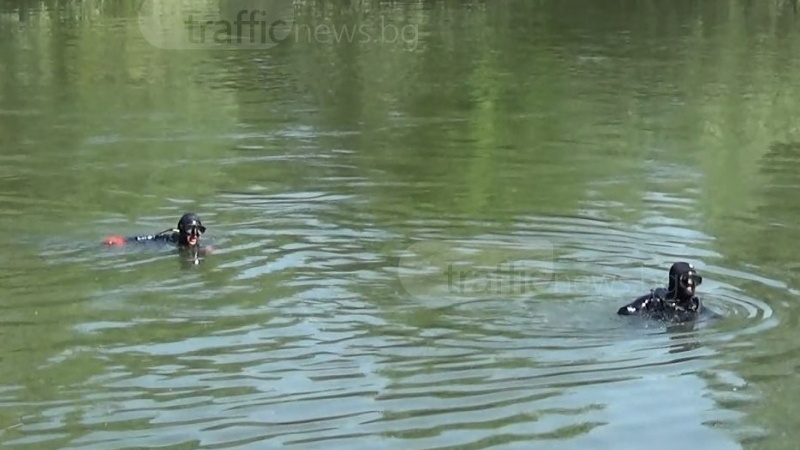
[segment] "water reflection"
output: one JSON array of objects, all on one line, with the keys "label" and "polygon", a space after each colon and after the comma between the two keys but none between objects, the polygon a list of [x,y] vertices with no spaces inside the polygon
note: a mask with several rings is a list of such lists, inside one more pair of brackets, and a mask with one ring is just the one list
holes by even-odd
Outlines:
[{"label": "water reflection", "polygon": [[[794,436],[787,406],[797,352],[790,340],[798,318],[793,302],[792,249],[791,147],[759,145],[776,134],[794,114],[794,107],[775,98],[794,98],[793,59],[773,66],[779,47],[798,39],[786,26],[785,4],[720,5],[512,1],[504,2],[392,3],[303,2],[298,19],[305,24],[363,24],[373,31],[382,18],[420,29],[418,47],[307,42],[265,52],[162,52],[143,41],[128,2],[36,4],[3,3],[0,92],[6,101],[0,113],[0,218],[0,334],[5,345],[0,354],[0,442],[11,448],[123,449],[140,447],[209,448],[482,448],[669,447],[739,448],[757,438],[778,448]],[[616,308],[665,281],[671,261],[692,259],[707,276],[701,294],[721,318],[678,327],[617,317]],[[214,218],[214,253],[205,256],[165,250],[103,248],[97,237],[156,226],[188,209],[210,211]],[[525,272],[522,280],[486,278],[498,268]],[[762,192],[754,188],[753,174],[769,180]],[[750,216],[742,203],[764,205]]]},{"label": "water reflection", "polygon": [[207,250],[195,247],[189,248],[179,248],[177,252],[183,269],[189,269],[199,265],[202,260],[206,258],[208,254]]}]

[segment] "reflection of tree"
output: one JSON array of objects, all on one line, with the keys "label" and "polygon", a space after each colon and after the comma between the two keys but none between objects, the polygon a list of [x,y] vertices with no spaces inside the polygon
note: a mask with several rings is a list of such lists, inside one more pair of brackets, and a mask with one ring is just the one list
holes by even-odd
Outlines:
[{"label": "reflection of tree", "polygon": [[[390,204],[398,213],[427,210],[435,215],[468,214],[502,216],[535,210],[568,211],[583,194],[585,183],[623,163],[630,155],[623,141],[612,155],[595,156],[602,144],[593,140],[597,112],[595,103],[582,104],[572,86],[589,85],[596,74],[573,72],[570,37],[556,28],[536,29],[550,16],[546,8],[535,12],[528,2],[511,2],[500,7],[476,3],[469,7],[415,9],[404,3],[345,14],[335,8],[305,9],[298,16],[298,26],[365,27],[371,36],[379,36],[381,25],[416,26],[421,40],[418,51],[410,51],[401,45],[371,42],[296,42],[287,56],[300,69],[294,80],[276,80],[268,74],[276,70],[286,73],[280,65],[247,71],[247,79],[240,79],[244,123],[263,120],[265,105],[288,100],[285,91],[250,88],[260,82],[249,77],[269,78],[290,90],[302,86],[307,103],[319,113],[309,117],[320,131],[355,132],[344,137],[318,138],[323,147],[355,149],[353,156],[340,156],[369,178],[381,182],[372,195],[378,208]],[[520,45],[524,52],[509,54],[500,50],[509,45]],[[622,107],[624,103],[612,100],[612,109]],[[528,173],[520,173],[519,165],[528,165]],[[407,186],[399,197],[396,185]],[[534,17],[532,24],[520,18]]]},{"label": "reflection of tree", "polygon": [[[755,204],[749,212],[756,219],[747,224],[746,230],[757,230],[744,236],[735,233],[739,250],[747,255],[747,260],[760,264],[776,278],[794,287],[800,284],[800,277],[797,273],[797,243],[800,239],[797,220],[800,215],[800,145],[797,141],[773,142],[757,165],[761,182],[759,188],[755,190]],[[792,447],[800,438],[800,434],[792,418],[795,407],[788,399],[800,397],[800,389],[788,374],[795,374],[800,351],[795,338],[800,320],[800,312],[795,305],[788,308],[784,306],[786,294],[779,294],[771,290],[761,287],[762,297],[775,309],[781,325],[758,337],[757,345],[763,349],[763,354],[747,358],[741,365],[741,371],[746,379],[758,387],[758,395],[762,397],[753,416],[775,438],[774,447]]]},{"label": "reflection of tree", "polygon": [[[0,127],[14,130],[2,137],[9,147],[37,161],[42,149],[58,149],[41,158],[42,169],[33,178],[4,182],[4,192],[45,202],[49,200],[70,205],[70,216],[75,217],[83,207],[90,213],[100,209],[138,216],[162,207],[165,197],[200,199],[214,190],[213,180],[217,171],[215,161],[221,149],[218,136],[230,128],[230,105],[224,92],[207,90],[207,86],[193,81],[198,63],[204,61],[202,52],[163,52],[149,45],[138,30],[135,2],[90,2],[81,6],[80,2],[59,2],[59,6],[33,3],[28,16],[28,26],[22,27],[0,45],[4,64],[0,66],[0,92],[16,114],[4,115]],[[54,160],[65,170],[52,174]],[[110,19],[125,16],[124,26]],[[27,48],[24,53],[17,51],[19,47]]]},{"label": "reflection of tree", "polygon": [[760,172],[765,181],[760,191],[761,203],[754,211],[762,219],[760,223],[767,228],[765,231],[769,238],[759,239],[753,249],[761,260],[777,263],[791,264],[796,262],[797,254],[794,244],[800,241],[800,230],[797,226],[797,219],[800,215],[800,167],[800,143],[793,142],[789,143],[774,143],[762,158]]}]

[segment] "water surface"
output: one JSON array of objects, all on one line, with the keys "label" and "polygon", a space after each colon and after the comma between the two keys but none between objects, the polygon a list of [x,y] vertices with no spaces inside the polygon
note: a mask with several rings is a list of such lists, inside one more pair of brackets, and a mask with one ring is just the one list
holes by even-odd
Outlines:
[{"label": "water surface", "polygon": [[[800,96],[797,18],[790,3],[676,2],[508,2],[331,2],[297,9],[297,25],[362,25],[375,37],[381,24],[414,27],[415,42],[294,42],[271,49],[169,51],[152,47],[139,30],[135,2],[0,2],[0,429],[3,449],[333,449],[636,448],[781,449],[796,446],[798,323],[796,257],[800,147],[796,120]],[[671,327],[615,316],[618,307],[666,280],[667,267],[675,260],[692,261],[706,277],[700,291],[718,318]],[[214,253],[195,263],[166,248],[104,248],[104,235],[160,232],[189,209],[202,215]]]}]

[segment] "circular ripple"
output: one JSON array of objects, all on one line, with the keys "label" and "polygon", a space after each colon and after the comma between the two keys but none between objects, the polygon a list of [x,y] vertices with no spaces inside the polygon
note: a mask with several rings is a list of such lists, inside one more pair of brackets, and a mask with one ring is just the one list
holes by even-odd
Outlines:
[{"label": "circular ripple", "polygon": [[579,217],[530,218],[518,224],[513,233],[498,235],[482,235],[469,239],[429,239],[414,243],[400,252],[396,275],[405,291],[418,306],[456,311],[469,320],[480,320],[483,327],[491,326],[492,314],[500,314],[495,328],[524,328],[529,335],[550,339],[589,340],[613,340],[628,334],[632,326],[665,332],[669,328],[651,321],[644,324],[634,319],[615,317],[618,308],[654,288],[666,284],[669,267],[674,261],[683,260],[694,263],[706,278],[699,292],[711,313],[692,324],[679,329],[702,331],[705,338],[732,339],[745,334],[760,332],[775,326],[777,321],[769,304],[736,287],[743,282],[787,293],[786,287],[774,281],[706,264],[706,260],[718,259],[719,255],[705,248],[711,239],[703,234],[681,228],[677,222],[667,226],[660,222],[655,228],[641,227],[623,231],[604,221]]},{"label": "circular ripple", "polygon": [[[75,327],[85,337],[43,366],[44,372],[89,354],[103,359],[103,372],[68,393],[84,400],[68,404],[34,404],[41,417],[28,416],[5,442],[35,447],[65,431],[61,418],[78,409],[83,433],[61,448],[119,450],[157,445],[249,449],[269,447],[308,448],[362,448],[369,442],[385,449],[484,448],[495,446],[528,448],[542,441],[549,448],[591,448],[595,442],[615,442],[619,435],[657,420],[682,430],[669,444],[679,446],[699,436],[721,449],[728,440],[703,423],[730,422],[732,413],[715,404],[705,373],[717,376],[716,386],[738,385],[738,377],[716,370],[721,345],[739,345],[777,323],[776,315],[759,294],[785,292],[780,283],[711,265],[719,256],[707,249],[708,237],[682,229],[679,223],[622,230],[609,222],[583,217],[526,217],[510,230],[445,239],[459,220],[415,222],[411,227],[423,240],[386,255],[398,240],[395,234],[336,214],[339,197],[311,194],[292,198],[254,194],[221,195],[219,208],[251,212],[250,217],[228,230],[216,227],[227,245],[199,268],[176,277],[171,254],[126,252],[95,262],[97,267],[139,265],[135,274],[154,266],[145,281],[125,274],[108,274],[128,283],[123,290],[113,283],[96,295],[108,306],[98,309],[97,321]],[[670,262],[682,258],[695,262],[706,278],[701,293],[716,316],[682,328],[616,315],[618,307],[663,281]],[[476,229],[498,230],[497,223],[468,224]],[[274,219],[257,213],[266,208],[282,210]],[[70,251],[53,256],[79,264]],[[147,303],[150,294],[161,300],[169,292],[169,302]],[[15,407],[13,391],[2,407]],[[629,411],[649,411],[646,419]]]}]

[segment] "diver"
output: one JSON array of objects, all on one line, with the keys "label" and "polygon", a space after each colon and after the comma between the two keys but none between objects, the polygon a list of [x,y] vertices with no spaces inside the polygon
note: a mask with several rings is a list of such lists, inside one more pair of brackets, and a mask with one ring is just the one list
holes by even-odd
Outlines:
[{"label": "diver", "polygon": [[702,283],[703,279],[691,264],[684,262],[677,262],[672,265],[669,274],[669,283],[667,288],[659,287],[644,295],[618,310],[618,315],[641,315],[661,320],[678,321],[682,322],[694,319],[703,311],[701,300],[696,296],[696,288]]},{"label": "diver", "polygon": [[176,228],[168,229],[153,235],[145,235],[124,237],[122,236],[113,236],[109,237],[104,241],[108,245],[124,245],[128,243],[151,242],[161,242],[175,245],[181,248],[196,248],[199,244],[202,235],[206,232],[206,228],[202,223],[199,217],[194,213],[186,213],[179,220]]}]

